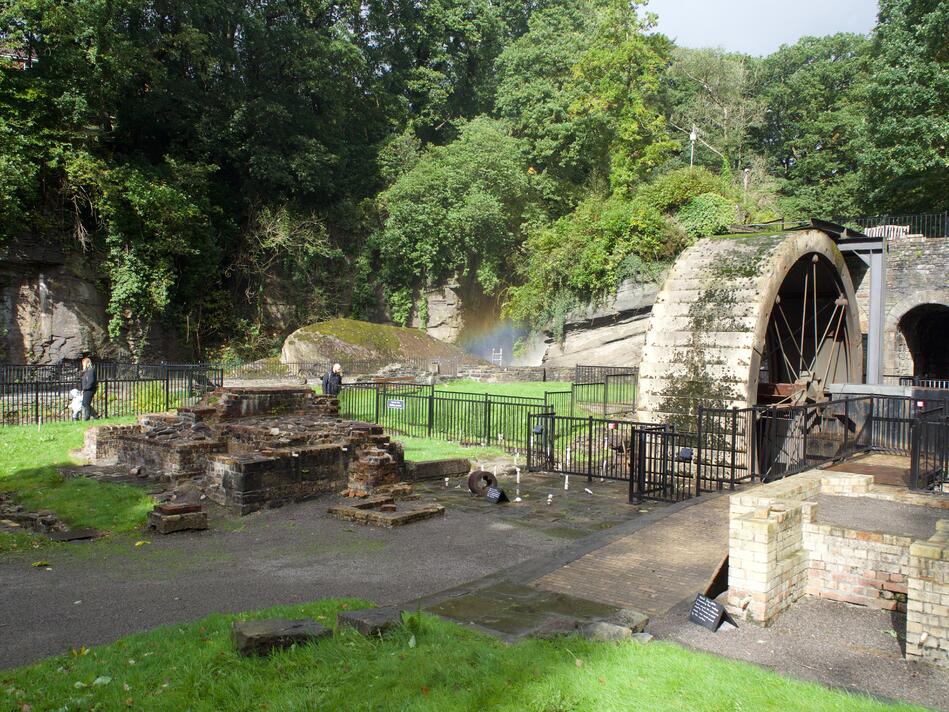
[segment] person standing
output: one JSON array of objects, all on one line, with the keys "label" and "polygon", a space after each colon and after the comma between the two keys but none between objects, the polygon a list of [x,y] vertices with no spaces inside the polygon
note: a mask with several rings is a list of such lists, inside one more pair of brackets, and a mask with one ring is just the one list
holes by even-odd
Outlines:
[{"label": "person standing", "polygon": [[99,415],[92,409],[92,401],[98,387],[98,382],[96,369],[90,357],[87,356],[82,359],[81,363],[82,369],[81,373],[82,409],[82,420],[88,420]]},{"label": "person standing", "polygon": [[322,386],[323,394],[335,397],[339,395],[342,385],[341,364],[335,363],[330,371],[327,372],[322,381]]}]

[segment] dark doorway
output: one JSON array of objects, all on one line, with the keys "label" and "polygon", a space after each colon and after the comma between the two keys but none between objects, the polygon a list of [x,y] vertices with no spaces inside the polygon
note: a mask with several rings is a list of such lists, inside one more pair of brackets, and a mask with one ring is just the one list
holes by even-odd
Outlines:
[{"label": "dark doorway", "polygon": [[904,337],[914,362],[914,376],[934,378],[949,378],[949,306],[938,304],[925,304],[913,308],[902,317],[899,323],[899,329]]}]

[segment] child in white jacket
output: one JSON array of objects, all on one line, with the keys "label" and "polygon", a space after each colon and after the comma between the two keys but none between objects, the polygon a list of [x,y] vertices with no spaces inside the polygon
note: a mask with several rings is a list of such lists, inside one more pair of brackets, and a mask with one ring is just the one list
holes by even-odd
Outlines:
[{"label": "child in white jacket", "polygon": [[77,389],[72,389],[69,393],[71,400],[69,406],[72,416],[72,421],[77,421],[81,418],[82,404],[82,392]]}]

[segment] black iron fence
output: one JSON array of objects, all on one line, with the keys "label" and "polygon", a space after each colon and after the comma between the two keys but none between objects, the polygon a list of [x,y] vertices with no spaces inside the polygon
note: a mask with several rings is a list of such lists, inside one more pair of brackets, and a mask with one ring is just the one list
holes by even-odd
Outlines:
[{"label": "black iron fence", "polygon": [[631,375],[635,376],[638,372],[638,368],[626,366],[607,366],[575,365],[574,374],[574,383],[581,384],[588,384],[603,383],[606,376],[621,375]]},{"label": "black iron fence", "polygon": [[380,424],[389,431],[413,437],[432,437],[454,441],[466,445],[490,445],[499,447],[511,452],[526,451],[529,444],[529,414],[548,411],[554,407],[541,398],[440,391],[429,385],[382,382],[348,384],[340,394],[340,413],[342,417]]},{"label": "black iron fence", "polygon": [[530,433],[527,466],[530,471],[547,471],[586,477],[588,481],[596,478],[629,481],[629,501],[653,500],[673,502],[691,497],[695,492],[694,434],[677,432],[671,425],[588,417],[572,417],[549,413],[537,413],[529,415]]},{"label": "black iron fence", "polygon": [[[97,365],[98,388],[91,405],[98,416],[104,418],[132,416],[172,409],[193,404],[211,390],[223,384],[223,373],[221,369],[205,365],[169,364],[137,366],[137,370],[128,369],[128,364]],[[0,422],[4,425],[23,425],[70,420],[75,417],[71,405],[81,385],[78,371],[73,377],[59,380],[25,380],[0,382]]]},{"label": "black iron fence", "polygon": [[910,480],[911,487],[918,490],[944,492],[949,482],[949,413],[944,405],[923,411],[916,420],[912,429]]}]

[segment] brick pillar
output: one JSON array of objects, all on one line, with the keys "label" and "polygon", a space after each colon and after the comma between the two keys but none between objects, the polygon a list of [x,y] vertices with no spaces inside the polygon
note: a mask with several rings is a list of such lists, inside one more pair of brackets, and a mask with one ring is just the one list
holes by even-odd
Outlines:
[{"label": "brick pillar", "polygon": [[906,657],[949,668],[949,520],[939,520],[935,534],[927,541],[916,541],[910,547],[910,575],[908,583]]},{"label": "brick pillar", "polygon": [[759,507],[752,512],[734,517],[730,520],[729,573],[729,589],[727,603],[728,609],[741,618],[769,626],[778,614],[803,595],[806,583],[808,557],[802,546],[801,504],[788,502]]}]

